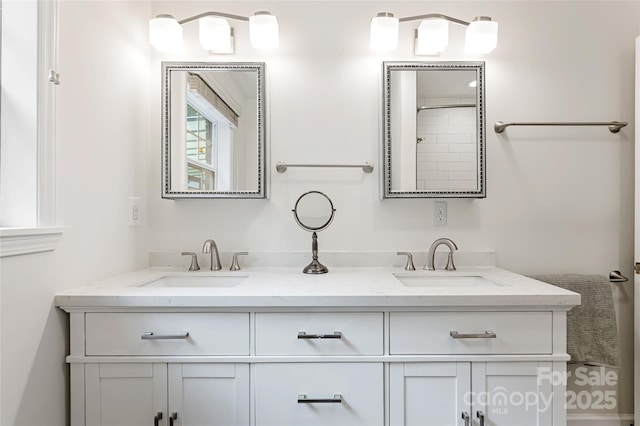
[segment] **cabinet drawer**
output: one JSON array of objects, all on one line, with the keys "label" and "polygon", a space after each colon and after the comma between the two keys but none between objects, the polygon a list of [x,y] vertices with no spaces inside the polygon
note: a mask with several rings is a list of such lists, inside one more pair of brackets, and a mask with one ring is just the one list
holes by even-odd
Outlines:
[{"label": "cabinet drawer", "polygon": [[300,363],[292,364],[257,364],[255,368],[256,420],[256,426],[316,426],[380,425],[384,424],[383,368],[381,363]]},{"label": "cabinet drawer", "polygon": [[249,313],[86,313],[86,355],[249,355]]},{"label": "cabinet drawer", "polygon": [[[390,314],[390,354],[548,354],[552,353],[552,312],[454,312],[450,313],[396,312]],[[486,332],[495,333],[495,338],[488,338],[492,335]],[[459,333],[454,337],[455,332]]]},{"label": "cabinet drawer", "polygon": [[257,313],[256,318],[256,355],[381,355],[383,351],[383,313]]}]

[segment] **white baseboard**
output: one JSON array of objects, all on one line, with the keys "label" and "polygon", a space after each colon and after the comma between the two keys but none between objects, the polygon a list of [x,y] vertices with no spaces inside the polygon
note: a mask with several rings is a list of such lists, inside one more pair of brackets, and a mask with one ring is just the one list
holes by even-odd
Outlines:
[{"label": "white baseboard", "polygon": [[634,418],[633,414],[569,414],[567,417],[567,426],[629,426],[633,424]]}]

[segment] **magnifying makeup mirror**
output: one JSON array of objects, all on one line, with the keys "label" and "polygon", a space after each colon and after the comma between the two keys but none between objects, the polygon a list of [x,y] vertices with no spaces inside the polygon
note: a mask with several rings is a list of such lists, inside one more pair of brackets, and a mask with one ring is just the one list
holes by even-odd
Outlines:
[{"label": "magnifying makeup mirror", "polygon": [[303,272],[309,274],[322,274],[328,272],[328,268],[318,261],[318,253],[317,232],[323,230],[329,226],[334,218],[335,210],[331,201],[324,193],[317,191],[310,191],[301,195],[298,199],[293,210],[294,217],[299,226],[307,231],[312,232],[312,262],[303,269]]}]

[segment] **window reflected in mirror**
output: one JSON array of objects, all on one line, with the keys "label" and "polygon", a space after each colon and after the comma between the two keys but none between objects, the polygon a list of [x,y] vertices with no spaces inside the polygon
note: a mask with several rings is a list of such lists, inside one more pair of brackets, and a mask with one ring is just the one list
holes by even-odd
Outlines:
[{"label": "window reflected in mirror", "polygon": [[265,198],[265,184],[264,77],[264,64],[256,63],[211,64],[195,63],[163,63],[163,198]]}]

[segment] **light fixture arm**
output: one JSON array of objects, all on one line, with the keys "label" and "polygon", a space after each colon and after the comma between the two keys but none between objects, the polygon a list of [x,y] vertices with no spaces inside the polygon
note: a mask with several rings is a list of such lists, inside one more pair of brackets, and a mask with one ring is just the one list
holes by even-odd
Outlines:
[{"label": "light fixture arm", "polygon": [[442,14],[436,13],[426,14],[401,18],[399,18],[399,22],[406,22],[418,20],[431,19],[441,19],[456,23],[457,24],[465,26],[469,26],[470,22],[465,21]]},{"label": "light fixture arm", "polygon": [[[431,19],[441,19],[461,25],[468,26],[472,23],[442,14],[436,13],[431,14],[426,14],[401,18],[399,18],[399,22],[406,22],[418,20]],[[472,22],[479,21],[491,21],[492,19],[491,17],[483,16],[479,16],[474,18]]]},{"label": "light fixture arm", "polygon": [[182,25],[189,22],[205,17],[210,16],[217,16],[226,18],[231,19],[243,21],[249,21],[249,17],[248,17],[220,12],[213,11],[209,11],[178,21],[178,23]]}]

